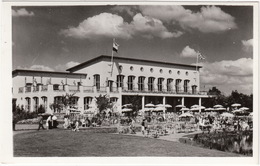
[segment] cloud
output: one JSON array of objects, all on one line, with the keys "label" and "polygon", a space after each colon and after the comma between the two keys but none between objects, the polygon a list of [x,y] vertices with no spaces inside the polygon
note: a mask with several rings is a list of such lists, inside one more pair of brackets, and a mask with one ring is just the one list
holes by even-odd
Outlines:
[{"label": "cloud", "polygon": [[115,12],[121,13],[126,12],[128,15],[133,16],[135,15],[135,11],[136,11],[138,7],[136,6],[116,6],[110,9],[113,11],[117,11]]},{"label": "cloud", "polygon": [[181,57],[196,58],[198,53],[198,52],[188,46],[186,46],[182,51],[180,55]]},{"label": "cloud", "polygon": [[187,9],[186,9],[182,6],[140,6],[140,8],[143,14],[151,17],[156,18],[169,23],[175,24],[179,24],[182,28],[187,29],[196,29],[204,33],[212,33],[223,32],[237,27],[236,23],[234,22],[235,18],[221,10],[221,8],[214,6],[212,6],[202,7],[199,12],[192,12],[191,10]]},{"label": "cloud", "polygon": [[243,40],[241,41],[243,46],[243,50],[247,52],[252,52],[253,50],[253,39],[248,39],[250,40]]},{"label": "cloud", "polygon": [[55,69],[58,71],[66,71],[66,69],[73,67],[81,63],[78,62],[71,61],[63,65],[61,65],[61,64],[56,66]]},{"label": "cloud", "polygon": [[55,71],[53,69],[47,66],[41,65],[34,65],[30,67],[27,67],[19,66],[16,68],[21,69],[35,70],[46,71]]},{"label": "cloud", "polygon": [[87,39],[91,39],[101,37],[108,37],[112,38],[114,37],[127,39],[131,38],[131,34],[126,27],[128,25],[124,21],[122,17],[114,14],[108,13],[101,13],[101,14],[91,17],[90,17],[86,19],[77,26],[79,27],[71,27],[67,29],[61,31],[61,35],[62,34],[68,37],[72,37],[82,39],[86,38]]},{"label": "cloud", "polygon": [[23,17],[28,16],[34,16],[34,12],[30,12],[25,9],[26,8],[20,8],[22,9],[14,10],[12,8],[12,16],[18,17],[22,16],[20,17],[25,16]]},{"label": "cloud", "polygon": [[182,35],[183,33],[179,31],[175,32],[169,32],[160,20],[152,18],[146,17],[148,16],[143,16],[142,14],[138,13],[133,17],[133,21],[130,24],[130,26],[134,34],[139,36],[140,35],[144,37],[153,38],[154,36],[157,37],[164,39],[167,38],[178,37]]},{"label": "cloud", "polygon": [[146,17],[139,13],[133,17],[133,21],[129,23],[125,22],[122,17],[115,14],[107,13],[102,13],[92,17],[87,18],[87,19],[80,23],[78,27],[71,27],[67,29],[61,31],[60,33],[68,37],[70,37],[82,39],[86,38],[87,39],[94,39],[96,38],[107,37],[111,38],[115,37],[125,39],[129,39],[136,35],[148,38],[158,37],[163,39],[167,38],[178,37],[182,35],[183,33],[179,31],[173,32],[169,32],[160,20],[152,18]]},{"label": "cloud", "polygon": [[201,83],[202,84],[209,86],[216,86],[221,88],[227,91],[231,92],[231,90],[237,90],[248,94],[252,93],[253,79],[253,59],[249,58],[242,58],[237,60],[231,61],[224,60],[224,61],[209,63],[211,62],[205,62],[198,64],[203,66],[200,71]]}]

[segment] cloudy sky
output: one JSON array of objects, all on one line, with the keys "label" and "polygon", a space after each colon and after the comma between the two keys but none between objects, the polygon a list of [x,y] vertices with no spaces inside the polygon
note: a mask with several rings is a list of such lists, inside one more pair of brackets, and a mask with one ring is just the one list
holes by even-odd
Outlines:
[{"label": "cloudy sky", "polygon": [[198,61],[203,67],[201,70],[201,89],[206,90],[215,86],[223,92],[229,94],[233,90],[248,94],[252,94],[253,58],[252,48],[253,44],[253,6],[105,6],[43,7],[12,7],[12,13],[13,69],[31,69],[57,71],[64,71],[68,68],[103,54],[111,55],[112,43],[113,37],[119,45],[119,53],[114,56],[138,58],[187,64],[196,64],[196,56],[199,52],[207,59]]}]

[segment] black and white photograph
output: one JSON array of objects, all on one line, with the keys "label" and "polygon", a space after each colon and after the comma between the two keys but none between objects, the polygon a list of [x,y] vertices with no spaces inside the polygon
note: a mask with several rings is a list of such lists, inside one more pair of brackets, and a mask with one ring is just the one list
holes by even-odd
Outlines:
[{"label": "black and white photograph", "polygon": [[110,157],[132,157],[127,160],[133,160],[137,157],[156,159],[162,157],[172,159],[180,157],[202,159],[208,158],[225,159],[231,158],[230,162],[241,159],[256,164],[258,151],[258,106],[255,102],[258,96],[257,70],[254,69],[258,64],[254,47],[259,39],[255,36],[257,3],[185,3],[181,4],[157,2],[151,3],[105,3],[91,4],[47,4],[10,4],[11,41],[10,48],[11,63],[10,64],[12,97],[8,99],[12,106],[12,110],[4,110],[10,113],[10,129],[12,133],[12,157],[16,158],[75,157]]}]

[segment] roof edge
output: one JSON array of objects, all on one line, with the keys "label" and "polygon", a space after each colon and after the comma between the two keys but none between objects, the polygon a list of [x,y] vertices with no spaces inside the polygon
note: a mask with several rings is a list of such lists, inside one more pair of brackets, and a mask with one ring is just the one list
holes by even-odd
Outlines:
[{"label": "roof edge", "polygon": [[[140,61],[152,63],[158,63],[172,65],[182,66],[191,67],[196,67],[196,66],[194,65],[185,64],[177,63],[166,62],[160,61],[149,60],[141,59],[130,58],[124,57],[119,57],[115,56],[112,58],[116,59],[129,60],[136,61]],[[67,69],[66,71],[73,72],[73,70],[75,71],[82,66],[83,66],[90,63],[103,58],[109,58],[112,56],[106,55],[101,55],[97,57],[96,57],[84,62],[73,67]],[[202,68],[202,66],[197,66],[198,67],[196,68]]]}]

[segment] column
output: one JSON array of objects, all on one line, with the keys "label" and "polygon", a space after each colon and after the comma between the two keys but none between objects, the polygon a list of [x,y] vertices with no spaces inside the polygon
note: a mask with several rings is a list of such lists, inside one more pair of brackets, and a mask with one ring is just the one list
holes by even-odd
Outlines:
[{"label": "column", "polygon": [[120,94],[117,101],[117,105],[118,105],[117,109],[120,113],[121,115],[122,111],[122,95]]},{"label": "column", "polygon": [[144,112],[145,102],[145,96],[142,96],[142,109]]},{"label": "column", "polygon": [[182,97],[181,104],[182,105],[184,106],[185,102],[184,97]]},{"label": "column", "polygon": [[163,115],[165,120],[166,115],[165,117],[165,115],[166,109],[165,111],[166,107],[165,106],[166,102],[166,98],[167,97],[163,96],[163,103],[162,103],[164,106]]},{"label": "column", "polygon": [[78,107],[80,111],[83,111],[84,109],[84,98],[83,97],[79,97],[78,102]]},{"label": "column", "polygon": [[50,96],[47,96],[47,108],[46,112],[48,113],[52,113],[55,111],[50,109],[50,104],[54,103],[54,98],[51,94]]},{"label": "column", "polygon": [[33,112],[34,110],[34,100],[31,96],[30,98],[30,112]]},{"label": "column", "polygon": [[199,98],[199,113],[201,113],[201,98]]}]

